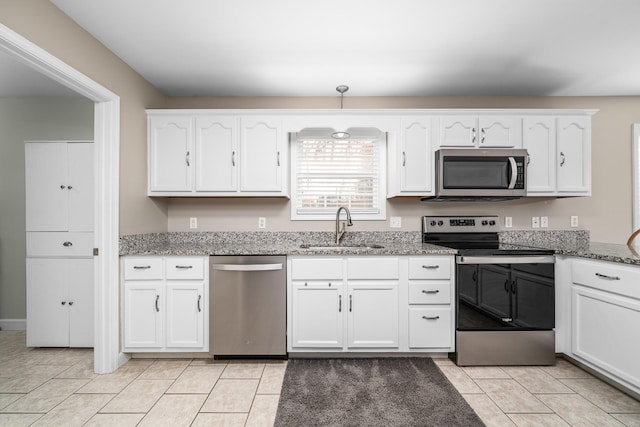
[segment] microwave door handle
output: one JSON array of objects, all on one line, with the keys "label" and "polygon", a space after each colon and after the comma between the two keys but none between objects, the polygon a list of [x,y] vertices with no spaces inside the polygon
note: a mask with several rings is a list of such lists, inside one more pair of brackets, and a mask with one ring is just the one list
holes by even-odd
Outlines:
[{"label": "microwave door handle", "polygon": [[511,179],[509,184],[508,189],[514,189],[516,184],[517,178],[517,166],[516,161],[514,157],[508,157],[510,163],[511,169]]}]

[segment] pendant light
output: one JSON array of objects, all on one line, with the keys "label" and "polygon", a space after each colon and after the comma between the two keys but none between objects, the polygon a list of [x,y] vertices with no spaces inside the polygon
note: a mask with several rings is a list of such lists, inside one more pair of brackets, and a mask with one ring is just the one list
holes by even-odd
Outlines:
[{"label": "pendant light", "polygon": [[[336,87],[336,91],[340,93],[340,107],[341,111],[343,109],[343,105],[344,93],[348,91],[349,89],[350,88],[346,85],[340,85]],[[332,133],[332,137],[335,139],[348,139],[350,136],[349,132],[345,131],[336,131]]]}]

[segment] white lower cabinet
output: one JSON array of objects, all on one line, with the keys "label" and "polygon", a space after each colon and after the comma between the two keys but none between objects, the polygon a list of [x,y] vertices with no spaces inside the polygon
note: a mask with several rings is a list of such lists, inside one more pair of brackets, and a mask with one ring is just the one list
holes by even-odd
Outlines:
[{"label": "white lower cabinet", "polygon": [[122,259],[123,293],[123,352],[169,352],[173,351],[204,352],[208,351],[208,257],[126,257]]},{"label": "white lower cabinet", "polygon": [[[410,256],[372,256],[348,257],[297,256],[288,258],[288,352],[368,352],[453,351],[453,312],[451,295],[452,257],[421,257],[414,262],[426,260],[429,268],[418,271],[421,279],[418,283],[410,283]],[[423,324],[413,320],[414,315],[438,316],[437,321]],[[439,287],[435,293],[430,287],[428,295],[421,293],[419,287],[427,283]],[[417,292],[419,298],[427,297],[426,303],[435,305],[426,307],[409,305],[422,302],[411,295]],[[424,275],[439,277],[431,281],[423,279]],[[437,267],[446,270],[436,272]]]}]

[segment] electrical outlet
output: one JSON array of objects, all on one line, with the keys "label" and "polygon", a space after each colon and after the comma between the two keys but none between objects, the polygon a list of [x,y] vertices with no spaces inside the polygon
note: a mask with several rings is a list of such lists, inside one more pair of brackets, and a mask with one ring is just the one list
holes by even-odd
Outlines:
[{"label": "electrical outlet", "polygon": [[542,216],[540,219],[540,224],[541,228],[548,228],[549,224],[548,223],[548,217],[546,216]]},{"label": "electrical outlet", "polygon": [[259,217],[258,220],[258,228],[263,229],[267,228],[266,227],[266,218],[264,217]]},{"label": "electrical outlet", "polygon": [[570,223],[571,227],[578,227],[578,216],[571,216]]},{"label": "electrical outlet", "polygon": [[532,217],[531,220],[531,224],[532,228],[540,228],[540,218],[538,217]]},{"label": "electrical outlet", "polygon": [[512,217],[505,217],[505,221],[504,224],[505,228],[512,228],[513,224],[512,223]]},{"label": "electrical outlet", "polygon": [[190,217],[189,225],[190,229],[197,229],[197,217]]},{"label": "electrical outlet", "polygon": [[401,228],[402,224],[401,217],[390,217],[390,227],[393,228]]}]

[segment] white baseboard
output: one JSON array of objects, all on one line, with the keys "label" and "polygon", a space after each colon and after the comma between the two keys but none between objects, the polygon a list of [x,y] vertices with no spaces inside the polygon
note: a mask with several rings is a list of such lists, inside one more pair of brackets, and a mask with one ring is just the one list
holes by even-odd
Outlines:
[{"label": "white baseboard", "polygon": [[26,330],[26,327],[27,323],[26,319],[0,319],[0,329],[3,330]]}]

